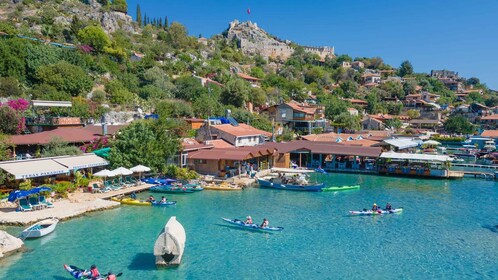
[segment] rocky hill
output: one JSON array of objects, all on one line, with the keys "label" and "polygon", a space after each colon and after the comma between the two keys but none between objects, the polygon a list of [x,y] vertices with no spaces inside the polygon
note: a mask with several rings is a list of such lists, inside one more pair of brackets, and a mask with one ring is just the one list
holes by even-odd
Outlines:
[{"label": "rocky hill", "polygon": [[[240,22],[237,20],[233,20],[230,24],[228,29],[223,33],[230,41],[235,39],[238,41],[238,45],[242,50],[244,54],[251,55],[259,54],[266,58],[270,57],[273,58],[278,58],[285,60],[292,55],[295,49],[290,40],[282,41],[270,35],[263,29],[259,28],[257,24],[250,21],[244,22]],[[305,46],[304,50],[317,55],[323,59],[328,56],[330,57],[334,57],[334,47],[311,47]]]},{"label": "rocky hill", "polygon": [[93,22],[101,26],[109,34],[114,32],[119,29],[126,32],[135,33],[140,32],[131,17],[125,13],[114,10],[108,6],[104,6],[95,0],[85,0],[83,1],[71,0],[49,1],[21,0],[0,0],[0,21],[9,21],[14,23],[18,31],[26,35],[41,35],[45,37],[50,37],[50,34],[62,29],[71,27],[71,24],[77,24],[73,21],[86,22]]}]

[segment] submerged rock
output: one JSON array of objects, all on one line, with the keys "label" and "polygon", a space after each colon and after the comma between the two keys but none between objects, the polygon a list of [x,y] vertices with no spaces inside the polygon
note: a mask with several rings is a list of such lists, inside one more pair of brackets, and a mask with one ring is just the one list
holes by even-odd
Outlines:
[{"label": "submerged rock", "polygon": [[24,244],[22,240],[11,235],[4,231],[0,231],[0,258],[10,253],[16,252],[22,248]]}]

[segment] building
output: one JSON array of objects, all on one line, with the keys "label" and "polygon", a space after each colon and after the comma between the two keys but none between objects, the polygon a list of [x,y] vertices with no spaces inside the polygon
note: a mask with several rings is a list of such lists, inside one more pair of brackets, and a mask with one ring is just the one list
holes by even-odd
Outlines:
[{"label": "building", "polygon": [[361,76],[362,80],[362,84],[365,86],[370,85],[377,85],[381,83],[381,75],[376,73],[366,73]]},{"label": "building", "polygon": [[131,56],[130,57],[130,61],[135,62],[141,61],[145,56],[145,54],[142,54],[137,52],[133,52]]},{"label": "building", "polygon": [[351,98],[349,99],[343,99],[347,101],[348,101],[353,105],[354,105],[364,108],[368,105],[368,102],[365,100]]},{"label": "building", "polygon": [[276,115],[270,115],[276,122],[288,127],[303,134],[311,134],[314,128],[325,128],[326,121],[324,115],[324,108],[316,105],[311,105],[295,102],[297,101],[292,101],[280,104],[275,106],[275,110],[267,110],[267,112],[274,112]]},{"label": "building", "polygon": [[238,77],[239,77],[247,81],[251,84],[252,87],[260,87],[260,86],[262,79],[257,78],[243,73],[237,73]]},{"label": "building", "polygon": [[211,140],[222,139],[227,142],[236,147],[247,146],[255,146],[260,145],[272,137],[271,133],[258,129],[246,124],[240,123],[223,123],[217,119],[210,119],[205,125],[200,128],[197,132],[196,140],[203,142]]},{"label": "building", "polygon": [[405,176],[424,177],[449,178],[462,178],[465,174],[460,171],[455,171],[449,170],[453,158],[446,155],[439,155],[417,154],[407,153],[385,152],[380,155],[377,168],[380,174]]},{"label": "building", "polygon": [[351,62],[347,61],[343,61],[342,64],[342,68],[351,68],[352,64],[351,66]]},{"label": "building", "polygon": [[361,61],[355,61],[351,63],[351,67],[354,69],[359,70],[364,68],[365,66],[365,64]]},{"label": "building", "polygon": [[493,115],[485,116],[480,119],[480,123],[482,124],[485,129],[494,129],[498,128],[498,114]]},{"label": "building", "polygon": [[430,76],[435,78],[442,79],[450,79],[457,80],[461,78],[458,76],[458,72],[446,70],[431,70]]},{"label": "building", "polygon": [[206,120],[198,118],[186,118],[184,119],[189,125],[191,130],[196,130],[202,127],[206,121]]},{"label": "building", "polygon": [[[352,145],[363,146],[368,147],[377,144],[381,141],[378,137],[373,137],[368,131],[364,133],[347,134],[349,133],[334,133],[334,132],[319,134],[310,134],[312,135],[301,136],[301,139],[308,141],[319,142],[324,142],[339,143],[345,145]],[[369,138],[372,137],[373,141]]]}]

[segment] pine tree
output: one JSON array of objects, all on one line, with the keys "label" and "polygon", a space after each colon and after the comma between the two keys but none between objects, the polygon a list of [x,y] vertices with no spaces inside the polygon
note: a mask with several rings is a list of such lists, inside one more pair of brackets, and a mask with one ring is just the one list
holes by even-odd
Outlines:
[{"label": "pine tree", "polygon": [[140,6],[141,5],[137,4],[136,13],[136,21],[138,24],[140,28],[142,25],[142,18]]}]

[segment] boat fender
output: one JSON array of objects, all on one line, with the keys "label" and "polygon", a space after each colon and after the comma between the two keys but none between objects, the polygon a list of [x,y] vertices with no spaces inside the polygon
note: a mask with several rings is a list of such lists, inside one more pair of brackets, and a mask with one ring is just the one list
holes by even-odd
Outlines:
[{"label": "boat fender", "polygon": [[270,183],[270,186],[273,186],[273,183]]}]

